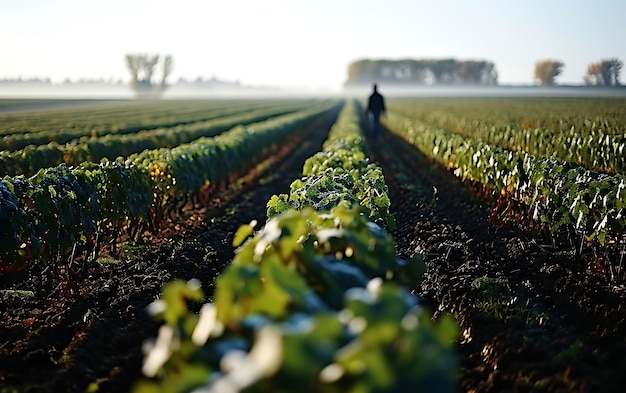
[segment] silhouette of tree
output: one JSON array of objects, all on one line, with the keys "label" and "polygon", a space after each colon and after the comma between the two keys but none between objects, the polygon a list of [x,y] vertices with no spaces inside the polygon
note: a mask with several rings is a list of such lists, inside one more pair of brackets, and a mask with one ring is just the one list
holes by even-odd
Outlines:
[{"label": "silhouette of tree", "polygon": [[157,96],[163,92],[167,86],[166,81],[173,69],[173,57],[169,55],[163,57],[162,72],[160,80],[158,83],[154,81],[155,72],[160,59],[160,55],[136,54],[127,54],[125,58],[127,67],[130,73],[131,77],[130,85],[132,90],[142,96]]},{"label": "silhouette of tree", "polygon": [[163,65],[162,76],[160,84],[163,90],[167,87],[167,82],[166,80],[173,70],[173,57],[170,55],[166,55],[163,60]]},{"label": "silhouette of tree", "polygon": [[586,74],[583,79],[587,85],[604,86],[619,86],[620,84],[619,79],[621,70],[623,66],[623,62],[616,58],[611,58],[589,64]]},{"label": "silhouette of tree", "polygon": [[535,79],[539,82],[541,86],[551,86],[555,85],[555,78],[562,73],[564,67],[564,63],[558,60],[546,59],[547,60],[542,60],[535,63],[535,69],[534,73]]}]

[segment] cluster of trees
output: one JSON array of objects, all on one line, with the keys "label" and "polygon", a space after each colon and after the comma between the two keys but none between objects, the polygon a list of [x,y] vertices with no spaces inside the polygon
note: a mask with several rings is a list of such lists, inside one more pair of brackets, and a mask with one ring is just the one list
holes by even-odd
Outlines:
[{"label": "cluster of trees", "polygon": [[[587,71],[583,78],[586,85],[591,86],[620,86],[619,78],[621,70],[623,66],[623,62],[616,58],[610,58],[589,64]],[[534,76],[541,86],[552,86],[556,84],[556,77],[561,74],[565,65],[561,60],[546,59],[535,62],[535,67]]]},{"label": "cluster of trees", "polygon": [[620,60],[615,58],[611,58],[588,64],[587,73],[584,77],[585,84],[589,85],[606,86],[620,86],[619,76],[624,63]]},{"label": "cluster of trees", "polygon": [[[396,84],[453,85],[498,85],[498,75],[494,63],[486,60],[458,60],[450,59],[408,59],[396,60],[374,59],[362,59],[351,62],[348,67],[348,78],[344,85],[350,86],[377,83]],[[582,78],[587,86],[620,86],[620,73],[624,63],[616,58],[608,58],[589,64],[587,72]],[[535,62],[534,78],[542,86],[556,86],[556,78],[561,75],[565,66],[563,61],[551,59],[546,59]]]},{"label": "cluster of trees", "polygon": [[486,60],[429,59],[380,60],[361,59],[350,63],[348,67],[348,78],[346,86],[376,83],[384,83],[391,84],[395,83],[428,84],[454,84],[477,85],[496,85],[498,76],[494,63]]},{"label": "cluster of trees", "polygon": [[[130,73],[131,78],[130,83],[130,87],[138,94],[144,96],[152,95],[157,96],[167,88],[167,80],[173,69],[173,58],[171,55],[161,56],[157,54],[153,55],[145,54],[127,54],[125,58],[127,67]],[[160,64],[161,71],[160,78],[157,78],[157,67]]]}]

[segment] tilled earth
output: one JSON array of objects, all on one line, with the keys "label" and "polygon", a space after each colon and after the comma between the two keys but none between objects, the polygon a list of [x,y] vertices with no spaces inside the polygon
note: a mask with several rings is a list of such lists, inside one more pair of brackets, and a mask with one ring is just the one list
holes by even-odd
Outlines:
[{"label": "tilled earth", "polygon": [[624,287],[611,284],[592,269],[598,261],[586,254],[575,258],[568,243],[555,250],[554,243],[515,226],[491,225],[490,220],[498,202],[483,193],[471,193],[472,185],[463,186],[449,172],[441,170],[400,138],[386,132],[382,138],[371,141],[374,157],[383,167],[398,227],[393,234],[398,243],[398,254],[407,260],[418,254],[423,255],[427,268],[422,286],[415,292],[433,302],[434,310],[452,313],[460,323],[462,331],[459,349],[463,362],[460,378],[461,390],[476,392],[528,391],[571,392],[619,392],[626,388],[626,320]]},{"label": "tilled earth", "polygon": [[[603,277],[589,273],[589,260],[546,246],[540,238],[513,227],[491,225],[488,221],[497,202],[485,194],[476,194],[397,137],[385,132],[381,137],[370,140],[373,158],[383,167],[398,228],[394,232],[399,256],[409,259],[422,254],[427,267],[422,285],[413,292],[426,300],[435,313],[448,312],[458,319],[463,333],[457,344],[462,366],[459,377],[459,390],[471,392],[532,391],[561,392],[621,392],[626,383],[626,297],[623,286],[612,285]],[[69,289],[47,294],[38,292],[34,299],[4,300],[0,304],[0,392],[82,392],[95,383],[101,392],[128,392],[140,375],[143,342],[156,336],[158,325],[149,318],[144,308],[157,297],[163,284],[174,278],[199,278],[210,297],[214,280],[233,257],[232,237],[239,226],[257,219],[259,227],[265,222],[266,204],[271,195],[288,192],[290,182],[299,177],[305,159],[319,150],[333,120],[328,118],[326,124],[294,144],[287,155],[277,155],[244,180],[214,195],[208,206],[188,209],[141,248],[127,248],[119,263],[90,265],[88,272]],[[1,277],[0,289],[16,288],[9,279]],[[18,289],[30,289],[34,284],[26,279]]]}]

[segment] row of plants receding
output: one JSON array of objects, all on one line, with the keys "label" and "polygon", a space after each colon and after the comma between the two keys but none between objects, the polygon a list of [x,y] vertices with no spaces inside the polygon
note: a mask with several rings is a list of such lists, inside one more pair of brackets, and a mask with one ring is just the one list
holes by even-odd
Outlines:
[{"label": "row of plants receding", "polygon": [[533,220],[549,227],[552,232],[568,227],[588,241],[598,240],[600,244],[624,242],[626,198],[626,178],[620,174],[611,175],[592,171],[570,162],[564,162],[551,158],[537,157],[522,151],[513,151],[494,146],[480,139],[469,138],[443,129],[431,127],[404,115],[392,112],[386,121],[392,131],[397,133],[441,164],[452,170],[459,178],[476,182],[509,198],[520,202],[527,207],[526,215]]},{"label": "row of plants receding", "polygon": [[379,167],[368,162],[358,110],[353,102],[348,102],[331,130],[323,151],[309,158],[304,165],[303,177],[293,182],[289,195],[274,195],[268,202],[268,222],[252,236],[255,224],[241,226],[232,243],[239,247],[232,262],[216,280],[213,302],[204,304],[198,314],[189,311],[188,302],[205,300],[199,281],[174,281],[164,286],[162,298],[148,308],[163,323],[155,341],[151,343],[144,359],[143,372],[146,376],[132,389],[136,393],[161,392],[375,392],[431,390],[445,392],[456,391],[457,359],[452,347],[459,328],[451,316],[443,316],[436,324],[408,290],[420,284],[422,264],[419,258],[408,262],[397,259],[395,242],[383,226],[393,226],[386,186]]},{"label": "row of plants receding", "polygon": [[38,146],[50,143],[64,144],[84,137],[93,138],[114,134],[118,135],[135,133],[157,128],[170,127],[208,120],[228,114],[233,114],[269,106],[268,102],[260,101],[254,102],[253,101],[200,101],[196,103],[171,101],[164,103],[145,103],[129,102],[124,104],[99,106],[90,110],[80,109],[52,112],[3,115],[0,130],[0,150],[15,151],[30,145]]},{"label": "row of plants receding", "polygon": [[[181,107],[189,108],[194,104],[172,105],[173,101],[114,101],[102,105],[96,101],[95,105],[72,107],[64,107],[62,111],[54,106],[59,103],[52,100],[49,102],[43,102],[44,110],[12,112],[3,112],[2,117],[3,121],[0,127],[0,135],[4,137],[23,133],[35,134],[52,130],[61,130],[81,128],[87,126],[93,126],[97,132],[103,127],[110,133],[114,133],[126,126],[133,126],[147,124],[157,118],[167,117],[172,114],[172,109],[176,112],[183,110]],[[201,106],[206,110],[208,105],[204,104]],[[45,104],[50,104],[49,108],[45,109]]]},{"label": "row of plants receding", "polygon": [[[260,109],[264,107],[276,106],[295,101],[291,99],[252,99],[167,100],[155,101],[114,101],[110,103],[97,102],[92,105],[57,110],[52,107],[48,110],[3,113],[0,127],[1,145],[2,150],[18,150],[18,147],[12,148],[4,143],[28,135],[36,137],[40,134],[48,134],[52,131],[63,133],[74,132],[78,133],[73,139],[83,136],[99,137],[110,134],[127,134],[172,125],[182,124],[211,119],[224,111],[240,109],[247,110]],[[306,100],[311,104],[313,99],[302,99],[303,104]],[[57,141],[56,135],[50,135],[54,138],[48,142]]]},{"label": "row of plants receding", "polygon": [[405,107],[425,121],[429,120],[445,122],[440,127],[453,129],[471,127],[472,124],[491,125],[498,129],[512,128],[553,130],[557,132],[568,132],[573,129],[583,136],[603,134],[608,135],[623,134],[626,121],[626,114],[623,110],[626,99],[614,97],[597,97],[592,100],[587,98],[525,97],[487,97],[483,98],[471,97],[444,97],[427,99],[407,98],[393,99],[390,104],[394,107]]},{"label": "row of plants receding", "polygon": [[524,151],[534,156],[541,157],[550,157],[563,161],[573,162],[593,170],[624,175],[626,171],[626,133],[613,129],[607,130],[599,127],[592,131],[585,132],[583,124],[573,125],[568,129],[557,129],[534,127],[530,128],[521,126],[508,121],[490,121],[474,118],[469,115],[463,116],[455,115],[448,111],[437,111],[428,113],[418,110],[414,110],[416,104],[403,103],[394,108],[399,110],[408,117],[433,126],[446,129],[473,139],[480,139],[489,144],[513,151]]},{"label": "row of plants receding", "polygon": [[79,271],[86,262],[97,259],[101,244],[115,241],[122,232],[135,237],[146,229],[156,230],[163,216],[160,212],[177,196],[194,194],[217,183],[224,182],[249,170],[290,138],[303,137],[302,133],[326,116],[335,116],[339,108],[338,102],[327,102],[309,109],[245,126],[237,126],[213,138],[204,138],[170,149],[151,150],[114,161],[106,160],[98,164],[85,162],[71,169],[64,164],[41,171],[29,178],[22,176],[6,177],[0,181],[0,272],[18,269],[24,265],[55,266],[68,273]]},{"label": "row of plants receding", "polygon": [[84,137],[66,144],[53,143],[36,146],[32,145],[17,151],[0,151],[0,174],[12,176],[21,175],[32,176],[40,169],[53,167],[63,163],[69,166],[77,166],[84,162],[98,162],[104,159],[113,159],[117,157],[126,157],[130,155],[147,149],[170,148],[204,137],[214,136],[240,124],[249,124],[270,118],[299,111],[307,108],[302,101],[294,104],[284,104],[246,111],[239,111],[234,114],[225,113],[218,118],[170,127],[163,127],[131,134],[111,134],[96,138]]}]

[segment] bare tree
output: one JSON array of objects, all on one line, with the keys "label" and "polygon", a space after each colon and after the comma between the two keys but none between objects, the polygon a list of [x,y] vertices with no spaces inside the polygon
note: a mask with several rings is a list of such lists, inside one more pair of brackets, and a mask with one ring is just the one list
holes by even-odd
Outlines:
[{"label": "bare tree", "polygon": [[143,81],[146,85],[146,89],[153,89],[153,76],[157,65],[159,61],[159,54],[151,56],[147,55],[143,57],[143,61],[142,62],[144,78]]},{"label": "bare tree", "polygon": [[621,70],[623,66],[623,62],[616,58],[611,58],[589,64],[586,74],[583,79],[587,85],[604,86],[619,86],[620,84],[619,79]]},{"label": "bare tree", "polygon": [[163,60],[161,84],[161,89],[166,89],[167,85],[166,81],[173,69],[173,57],[170,55],[166,55]]},{"label": "bare tree", "polygon": [[160,59],[160,55],[136,54],[127,54],[125,58],[127,67],[131,75],[130,86],[135,92],[143,96],[150,95],[157,96],[165,90],[167,86],[166,81],[173,69],[173,59],[171,55],[163,56],[163,62],[161,79],[159,83],[153,81],[156,69]]},{"label": "bare tree", "polygon": [[539,82],[541,86],[551,86],[555,85],[555,78],[562,73],[564,67],[564,63],[558,60],[547,59],[545,60],[541,60],[535,63],[535,69],[534,73],[535,79]]},{"label": "bare tree", "polygon": [[131,75],[131,82],[130,82],[132,90],[136,90],[139,81],[140,61],[138,55],[131,55],[129,54],[125,56],[126,61],[126,65]]}]

